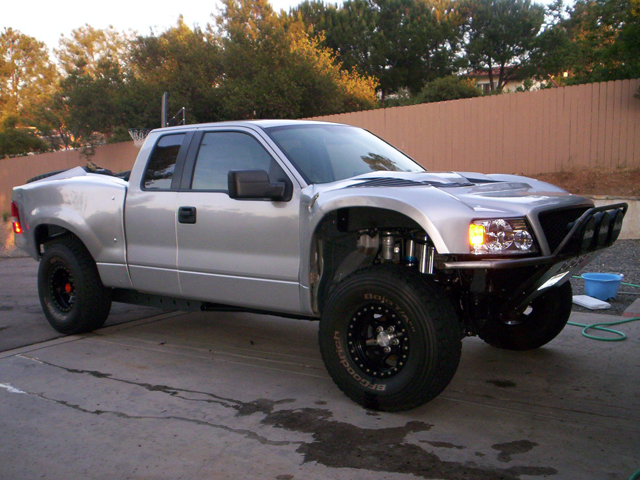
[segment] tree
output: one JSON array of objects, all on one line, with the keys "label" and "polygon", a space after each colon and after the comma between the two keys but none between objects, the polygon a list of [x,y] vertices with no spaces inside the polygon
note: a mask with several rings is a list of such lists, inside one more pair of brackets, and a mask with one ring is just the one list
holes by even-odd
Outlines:
[{"label": "tree", "polygon": [[277,16],[265,0],[224,0],[224,11],[217,18],[217,30],[223,62],[224,78],[220,86],[224,116],[229,119],[248,118],[295,118],[349,111],[356,109],[372,108],[376,104],[375,89],[375,80],[352,71],[344,71],[336,61],[332,52],[319,46],[319,40],[310,40],[301,23],[288,22]]},{"label": "tree", "polygon": [[[181,107],[185,107],[188,113],[187,119],[189,123],[207,122],[220,120],[220,95],[218,89],[223,77],[220,49],[217,38],[210,32],[196,27],[191,29],[180,16],[175,26],[158,35],[139,36],[133,43],[131,53],[131,76],[126,103],[128,107],[127,116],[131,125],[146,128],[159,126],[159,100],[165,90],[169,93],[171,113],[177,112]],[[156,104],[152,109],[149,102]]]},{"label": "tree", "polygon": [[452,73],[456,67],[456,57],[459,47],[459,27],[460,17],[449,0],[348,0],[340,8],[325,6],[318,2],[304,2],[290,14],[295,17],[299,16],[315,33],[324,32],[326,39],[324,44],[333,49],[347,68],[354,67],[359,73],[374,76],[380,80],[379,88],[383,101],[387,94],[407,89],[414,93],[418,92],[425,82]]},{"label": "tree", "polygon": [[120,107],[120,101],[125,86],[123,77],[116,67],[109,68],[105,65],[93,74],[88,73],[77,73],[69,74],[61,83],[59,95],[61,96],[64,117],[62,128],[69,131],[76,143],[83,143],[90,140],[95,133],[101,133],[108,137],[116,126],[123,124],[124,120]]},{"label": "tree", "polygon": [[0,120],[11,115],[20,117],[45,100],[47,96],[53,91],[57,77],[57,72],[50,60],[45,44],[10,28],[5,28],[0,37]]},{"label": "tree", "polygon": [[536,38],[541,29],[544,19],[544,8],[527,0],[465,0],[465,8],[467,19],[464,26],[466,57],[472,70],[479,71],[488,71],[492,91],[501,91],[508,81],[516,76],[530,61],[530,54],[535,45]]},{"label": "tree", "polygon": [[640,0],[578,0],[570,12],[570,18],[563,23],[571,44],[571,52],[569,69],[573,77],[571,83],[578,83],[640,77]]},{"label": "tree", "polygon": [[291,16],[297,20],[300,20],[309,27],[309,32],[317,37],[323,36],[323,45],[332,49],[347,69],[356,68],[359,73],[367,75],[376,75],[378,68],[372,47],[379,30],[377,26],[379,16],[378,11],[374,4],[368,0],[348,0],[339,8],[333,5],[317,1],[311,1],[307,0],[291,11]]},{"label": "tree", "polygon": [[59,63],[66,74],[87,74],[91,76],[99,75],[101,69],[118,67],[121,71],[125,68],[127,61],[127,43],[129,39],[123,34],[110,27],[106,29],[95,29],[88,24],[72,31],[69,38],[62,36],[59,43],[60,47],[54,51],[58,58]]},{"label": "tree", "polygon": [[545,19],[540,34],[534,39],[527,64],[521,70],[523,77],[534,78],[546,83],[557,86],[564,81],[563,73],[568,70],[571,56],[571,45],[565,24],[567,12],[561,0],[557,0],[546,8]]},{"label": "tree", "polygon": [[[310,91],[306,92],[306,99],[301,106],[301,117],[307,117],[317,115],[371,109],[378,103],[375,91],[378,81],[373,77],[357,73],[353,67],[351,70],[343,69],[341,63],[337,62],[331,49],[321,47],[322,36],[316,39],[311,39],[301,30],[290,34],[291,44],[290,48],[298,62],[297,68],[300,74],[296,76],[300,80],[302,75],[307,75],[306,84]],[[318,95],[313,94],[314,86],[324,84],[324,91],[318,91]]]},{"label": "tree", "polygon": [[404,87],[414,94],[420,91],[425,82],[453,73],[458,44],[455,11],[440,10],[448,7],[448,2],[441,5],[419,0],[376,0],[379,10],[379,23],[380,33],[375,40],[374,57],[380,61],[379,70],[376,74],[380,80],[382,91],[397,92]]}]

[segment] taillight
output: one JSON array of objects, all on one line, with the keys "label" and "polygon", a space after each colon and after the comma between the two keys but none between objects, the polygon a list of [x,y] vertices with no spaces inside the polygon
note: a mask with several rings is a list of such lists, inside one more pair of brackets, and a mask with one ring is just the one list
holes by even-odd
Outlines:
[{"label": "taillight", "polygon": [[16,203],[15,202],[11,202],[11,213],[13,224],[13,229],[15,234],[21,234],[23,230],[20,221],[20,217],[18,207]]}]

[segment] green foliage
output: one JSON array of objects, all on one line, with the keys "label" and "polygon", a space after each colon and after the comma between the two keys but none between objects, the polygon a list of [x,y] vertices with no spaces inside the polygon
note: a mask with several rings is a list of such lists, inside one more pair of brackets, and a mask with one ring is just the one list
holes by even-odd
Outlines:
[{"label": "green foliage", "polygon": [[461,18],[450,1],[380,0],[348,0],[339,8],[318,2],[304,2],[290,13],[291,18],[302,19],[316,34],[324,32],[325,37],[324,44],[336,52],[340,61],[348,68],[355,68],[359,73],[379,78],[383,101],[388,94],[407,89],[414,93],[418,92],[425,82],[453,72],[457,66],[457,55],[461,32],[459,28]]},{"label": "green foliage", "polygon": [[566,31],[572,47],[570,53],[568,69],[572,75],[571,83],[579,83],[640,77],[640,0],[578,0],[571,12],[571,16],[562,26]]},{"label": "green foliage", "polygon": [[242,2],[235,0],[224,0],[225,10],[217,17],[218,35],[220,39],[222,64],[225,74],[219,88],[221,95],[223,116],[230,119],[255,118],[298,118],[372,108],[376,105],[375,80],[352,71],[342,70],[330,50],[319,47],[319,41],[310,39],[300,23],[287,22],[275,15],[266,0],[253,0]]},{"label": "green foliage", "polygon": [[119,103],[123,89],[125,88],[123,76],[114,68],[104,68],[94,76],[88,73],[74,73],[67,76],[61,83],[60,91],[64,105],[69,113],[65,120],[65,128],[70,131],[76,142],[82,143],[97,132],[110,135],[114,127],[124,122]]},{"label": "green foliage", "polygon": [[427,83],[425,85],[416,98],[414,103],[427,103],[477,97],[482,95],[480,90],[476,88],[473,80],[464,79],[454,76],[449,76],[440,78]]},{"label": "green foliage", "polygon": [[113,130],[112,135],[107,141],[108,144],[119,143],[124,142],[131,141],[131,136],[129,135],[128,128],[124,126],[116,126]]},{"label": "green foliage", "polygon": [[561,0],[557,0],[547,7],[541,33],[534,39],[530,53],[529,62],[520,70],[523,77],[535,78],[543,82],[543,87],[547,85],[558,86],[563,73],[567,70],[567,62],[571,55],[571,44],[564,23],[567,13]]},{"label": "green foliage", "polygon": [[128,125],[140,128],[154,128],[159,126],[160,99],[164,91],[169,92],[170,106],[170,115],[175,114],[180,108],[185,107],[188,113],[188,122],[193,123],[215,121],[220,120],[220,93],[217,88],[223,76],[218,40],[212,33],[198,28],[190,29],[180,17],[177,25],[158,35],[139,36],[133,43],[130,56],[131,68],[130,88],[126,95]]},{"label": "green foliage", "polygon": [[17,117],[9,116],[3,122],[0,132],[0,158],[23,155],[33,152],[45,152],[48,148],[46,142],[39,138],[27,129],[18,127],[18,121]]},{"label": "green foliage", "polygon": [[472,70],[479,71],[488,70],[491,89],[501,91],[508,81],[516,76],[519,69],[527,66],[530,54],[536,45],[536,38],[542,27],[544,19],[544,8],[527,0],[465,0],[464,7],[467,20],[464,27],[466,35],[466,57]]},{"label": "green foliage", "polygon": [[531,91],[531,90],[534,85],[534,81],[529,78],[528,78],[523,81],[523,85],[516,88],[515,92],[522,92]]},{"label": "green foliage", "polygon": [[57,71],[49,59],[47,50],[44,44],[31,37],[6,27],[0,35],[0,121],[10,115],[22,115],[29,112],[43,102],[54,90],[57,77]]},{"label": "green foliage", "polygon": [[60,41],[60,48],[55,50],[59,63],[66,74],[86,74],[93,77],[100,76],[103,70],[115,68],[121,69],[125,68],[128,37],[110,27],[104,30],[92,28],[89,24],[72,31],[71,36],[67,38],[63,36]]}]

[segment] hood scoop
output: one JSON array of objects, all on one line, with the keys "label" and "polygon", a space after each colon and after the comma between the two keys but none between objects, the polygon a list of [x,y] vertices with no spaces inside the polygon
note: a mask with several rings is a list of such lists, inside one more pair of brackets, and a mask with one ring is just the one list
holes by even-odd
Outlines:
[{"label": "hood scoop", "polygon": [[432,180],[415,180],[403,178],[387,177],[377,177],[364,180],[364,181],[347,186],[346,188],[365,187],[405,187],[428,186],[441,188],[464,187],[473,186],[474,184],[467,181],[451,182],[444,182]]}]

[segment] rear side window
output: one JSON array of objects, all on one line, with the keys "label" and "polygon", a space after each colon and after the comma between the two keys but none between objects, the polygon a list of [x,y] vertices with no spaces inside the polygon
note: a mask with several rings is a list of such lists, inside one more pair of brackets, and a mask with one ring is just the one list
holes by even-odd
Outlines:
[{"label": "rear side window", "polygon": [[156,144],[147,165],[143,181],[143,188],[153,190],[170,190],[175,168],[176,160],[186,134],[176,134],[174,135],[166,135],[160,138]]},{"label": "rear side window", "polygon": [[266,170],[272,178],[275,169],[280,174],[281,170],[275,161],[256,139],[245,133],[224,131],[226,132],[210,132],[205,134],[201,143],[196,162],[192,185],[192,190],[210,190],[228,192],[228,172],[232,170]]}]

